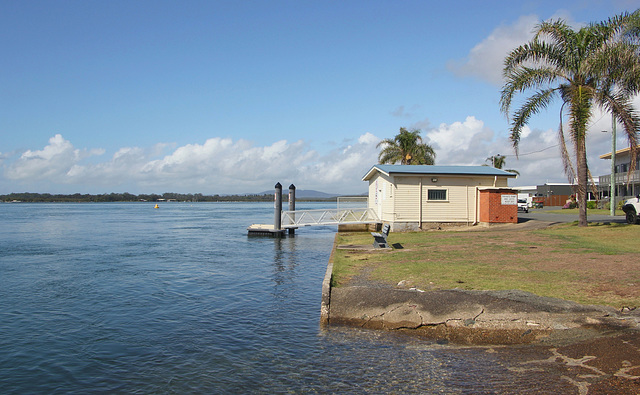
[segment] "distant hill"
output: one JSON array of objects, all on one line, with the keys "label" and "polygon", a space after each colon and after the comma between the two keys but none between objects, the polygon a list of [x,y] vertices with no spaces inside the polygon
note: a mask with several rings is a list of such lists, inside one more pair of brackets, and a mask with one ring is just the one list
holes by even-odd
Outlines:
[{"label": "distant hill", "polygon": [[[300,190],[296,189],[296,198],[331,198],[341,196],[337,194],[331,194],[318,191],[314,190]],[[268,191],[261,192],[256,195],[273,194],[275,190],[270,190]],[[288,188],[283,188],[283,195],[288,194]]]}]

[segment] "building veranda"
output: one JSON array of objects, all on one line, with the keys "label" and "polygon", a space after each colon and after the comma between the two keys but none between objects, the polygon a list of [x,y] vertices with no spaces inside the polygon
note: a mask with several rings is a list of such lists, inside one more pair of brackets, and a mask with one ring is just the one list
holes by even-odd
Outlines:
[{"label": "building veranda", "polygon": [[[635,158],[635,170],[630,172],[631,164],[631,155],[630,148],[625,148],[620,150],[616,150],[615,161],[615,177],[614,181],[616,202],[623,201],[628,198],[637,196],[640,192],[640,158]],[[605,198],[609,198],[611,181],[611,174],[599,175],[598,187],[601,197]],[[612,152],[600,156],[600,159],[611,160]]]}]

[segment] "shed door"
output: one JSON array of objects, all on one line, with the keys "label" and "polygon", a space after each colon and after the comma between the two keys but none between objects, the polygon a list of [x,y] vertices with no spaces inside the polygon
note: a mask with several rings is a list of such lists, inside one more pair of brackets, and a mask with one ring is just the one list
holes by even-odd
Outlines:
[{"label": "shed door", "polygon": [[379,180],[376,180],[376,198],[377,214],[379,219],[382,219],[382,215],[383,211],[382,209],[384,197],[384,182],[379,182]]}]

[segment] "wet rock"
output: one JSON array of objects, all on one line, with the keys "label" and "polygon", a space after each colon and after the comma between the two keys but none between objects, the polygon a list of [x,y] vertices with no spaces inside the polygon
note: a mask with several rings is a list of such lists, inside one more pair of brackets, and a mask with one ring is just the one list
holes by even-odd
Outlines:
[{"label": "wet rock", "polygon": [[629,314],[625,316],[614,309],[602,306],[587,306],[563,300],[538,296],[530,293],[515,290],[507,291],[478,291],[456,290],[419,292],[403,289],[357,287],[332,288],[330,306],[329,323],[353,325],[373,329],[398,330],[411,330],[418,335],[435,339],[445,339],[466,344],[509,344],[539,342],[548,342],[564,338],[554,333],[575,331],[583,335],[588,332],[591,336],[618,328],[640,328],[637,319]]}]

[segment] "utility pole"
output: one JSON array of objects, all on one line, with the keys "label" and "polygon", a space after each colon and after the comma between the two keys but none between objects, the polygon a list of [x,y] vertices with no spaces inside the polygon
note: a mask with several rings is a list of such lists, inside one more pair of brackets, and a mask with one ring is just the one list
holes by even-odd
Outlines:
[{"label": "utility pole", "polygon": [[615,202],[616,188],[615,163],[616,153],[616,118],[612,113],[612,142],[611,165],[610,193],[610,216],[615,216],[615,210],[616,206]]}]

